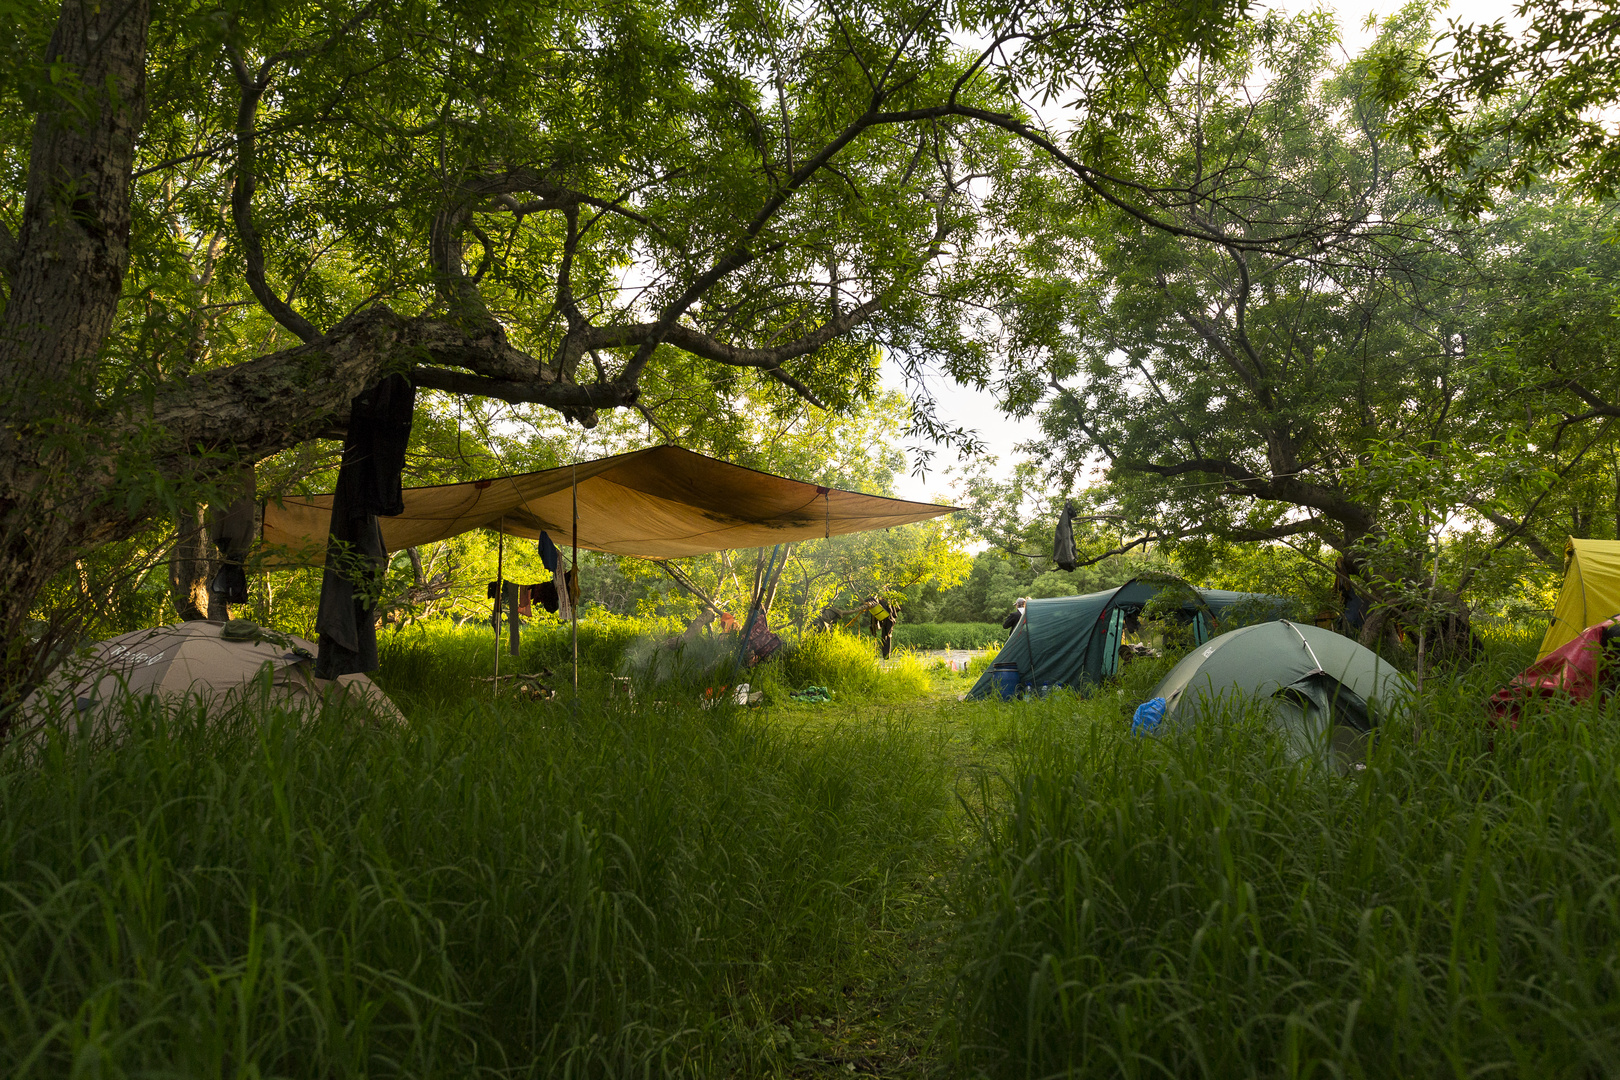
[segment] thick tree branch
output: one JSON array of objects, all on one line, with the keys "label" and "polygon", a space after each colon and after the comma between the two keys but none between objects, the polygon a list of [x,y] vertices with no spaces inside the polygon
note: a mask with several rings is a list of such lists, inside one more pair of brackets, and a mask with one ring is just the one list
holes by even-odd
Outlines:
[{"label": "thick tree branch", "polygon": [[724,614],[716,598],[709,597],[684,571],[665,560],[653,560],[654,564],[681,588],[695,598],[704,609],[717,618]]},{"label": "thick tree branch", "polygon": [[1287,476],[1264,477],[1230,460],[1205,458],[1189,460],[1167,465],[1138,461],[1120,461],[1118,466],[1129,470],[1169,478],[1190,474],[1203,474],[1221,477],[1242,486],[1233,493],[1266,500],[1284,502],[1315,510],[1327,517],[1344,525],[1349,533],[1361,534],[1372,528],[1374,520],[1369,508],[1331,489]]},{"label": "thick tree branch", "polygon": [[[1538,496],[1524,517],[1517,521],[1492,509],[1481,500],[1468,499],[1464,503],[1503,532],[1494,547],[1500,547],[1516,539],[1539,560],[1552,569],[1562,569],[1563,560],[1549,549],[1533,534],[1526,530],[1544,496]],[[1465,582],[1459,588],[1467,587]]]},{"label": "thick tree branch", "polygon": [[278,323],[305,343],[313,343],[321,338],[321,332],[271,289],[266,280],[263,244],[252,217],[252,201],[256,186],[255,174],[257,141],[256,117],[259,104],[269,85],[273,69],[271,60],[266,61],[256,76],[250,73],[240,52],[234,45],[227,44],[225,50],[241,94],[236,123],[236,161],[231,203],[233,221],[243,253],[245,272],[250,288],[262,306]]}]

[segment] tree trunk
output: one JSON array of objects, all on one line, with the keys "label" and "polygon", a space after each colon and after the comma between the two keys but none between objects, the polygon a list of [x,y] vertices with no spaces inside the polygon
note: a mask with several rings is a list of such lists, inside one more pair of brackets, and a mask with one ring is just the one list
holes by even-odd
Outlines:
[{"label": "tree trunk", "polygon": [[763,609],[767,614],[771,611],[782,579],[785,574],[786,563],[792,555],[794,547],[794,543],[789,543],[785,548],[782,558],[782,567],[777,572],[768,592],[763,601]]},{"label": "tree trunk", "polygon": [[1457,594],[1441,591],[1428,605],[1381,598],[1370,590],[1371,609],[1359,635],[1360,644],[1376,650],[1383,638],[1395,649],[1411,647],[1415,655],[1422,640],[1421,654],[1417,662],[1431,670],[1461,663],[1476,656],[1481,645],[1472,629],[1468,607]]},{"label": "tree trunk", "polygon": [[67,0],[44,57],[63,76],[37,114],[10,294],[0,325],[0,632],[7,646],[0,670],[0,707],[27,687],[40,668],[23,630],[42,587],[95,543],[134,531],[132,526],[119,527],[117,507],[108,505],[107,492],[119,470],[109,454],[84,453],[96,440],[97,361],[115,318],[129,256],[131,165],[145,113],[145,67],[150,10],[148,0],[99,3]]},{"label": "tree trunk", "polygon": [[194,621],[213,617],[210,611],[211,603],[208,587],[213,568],[205,525],[205,513],[201,507],[192,507],[176,517],[176,539],[169,556],[169,581],[171,601],[177,616],[183,621]]}]

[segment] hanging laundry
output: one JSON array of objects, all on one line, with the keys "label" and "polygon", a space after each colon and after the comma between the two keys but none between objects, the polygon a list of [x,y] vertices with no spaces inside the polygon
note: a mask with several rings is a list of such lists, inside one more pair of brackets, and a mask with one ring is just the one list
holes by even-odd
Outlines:
[{"label": "hanging laundry", "polygon": [[259,531],[254,464],[250,463],[237,470],[227,485],[236,490],[236,497],[223,506],[210,504],[207,517],[207,533],[220,555],[220,564],[209,583],[209,591],[218,601],[227,604],[248,602],[248,587],[244,564]]},{"label": "hanging laundry", "polygon": [[764,611],[756,606],[754,610],[748,634],[748,639],[744,647],[746,665],[751,667],[773,656],[783,645],[782,639],[768,628],[768,619]]},{"label": "hanging laundry", "polygon": [[378,668],[375,622],[376,589],[388,562],[377,516],[396,516],[404,512],[401,474],[413,416],[416,389],[407,377],[394,373],[353,398],[332,508],[326,559],[316,623],[320,645],[314,675],[328,680],[344,674],[370,672]]},{"label": "hanging laundry", "polygon": [[536,592],[535,599],[546,611],[555,614],[559,611],[559,598],[556,583],[552,581],[535,586]]},{"label": "hanging laundry", "polygon": [[555,575],[560,561],[560,555],[559,550],[546,532],[542,531],[538,539],[538,550],[544,567]]},{"label": "hanging laundry", "polygon": [[1065,571],[1073,571],[1076,567],[1078,560],[1073,530],[1074,507],[1066,500],[1065,507],[1057,525],[1054,536],[1053,562],[1059,568]]}]

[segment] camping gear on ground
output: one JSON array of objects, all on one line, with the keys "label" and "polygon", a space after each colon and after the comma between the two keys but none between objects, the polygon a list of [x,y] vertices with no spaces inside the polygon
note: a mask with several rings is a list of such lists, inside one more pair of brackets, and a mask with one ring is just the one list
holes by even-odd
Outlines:
[{"label": "camping gear on ground", "polygon": [[1133,713],[1131,729],[1133,735],[1145,735],[1157,729],[1164,717],[1167,707],[1167,701],[1161,697],[1154,697],[1138,706]]},{"label": "camping gear on ground", "polygon": [[397,515],[405,510],[400,479],[414,410],[415,387],[409,379],[396,372],[353,398],[335,492],[327,502],[325,566],[316,622],[319,641],[316,675],[329,680],[345,674],[375,671],[379,665],[375,632],[376,587],[387,567],[388,552],[377,517]]},{"label": "camping gear on ground", "polygon": [[1074,514],[1073,505],[1066,500],[1065,507],[1056,527],[1054,539],[1053,562],[1062,571],[1074,571],[1078,562],[1072,523]]},{"label": "camping gear on ground", "polygon": [[545,701],[554,699],[556,695],[555,690],[543,680],[553,677],[549,669],[542,668],[539,672],[527,674],[523,673],[473,677],[473,683],[491,683],[493,693],[498,694],[503,688],[510,687],[517,697],[532,701]]},{"label": "camping gear on ground", "polygon": [[363,707],[378,719],[404,721],[401,714],[384,692],[363,674],[352,673],[330,680],[315,677],[315,644],[293,635],[267,631],[241,619],[228,622],[198,620],[122,634],[95,644],[87,655],[70,657],[23,704],[20,710],[23,725],[54,718],[71,724],[77,719],[96,724],[117,724],[124,695],[149,695],[176,702],[188,696],[252,701],[264,691],[267,676],[270,701],[278,705],[311,710],[334,694]]},{"label": "camping gear on ground", "polygon": [[999,661],[991,664],[990,677],[1000,699],[1004,701],[1013,700],[1017,694],[1020,678],[1018,663],[1014,661]]},{"label": "camping gear on ground", "polygon": [[[1114,589],[1080,596],[1028,600],[1018,623],[995,659],[1016,664],[1022,684],[1048,683],[1084,691],[1118,671],[1123,637],[1134,628],[1144,606],[1166,589],[1183,590],[1186,597],[1169,615],[1187,628],[1196,644],[1209,640],[1219,621],[1246,613],[1273,619],[1292,610],[1292,602],[1282,597],[1209,589],[1198,589],[1171,581],[1136,578]],[[965,696],[970,700],[982,699],[995,692],[992,666]]]},{"label": "camping gear on ground", "polygon": [[1588,628],[1620,615],[1620,542],[1570,538],[1565,549],[1565,576],[1549,627],[1538,650],[1537,660],[1544,659],[1564,645],[1574,640]]},{"label": "camping gear on ground", "polygon": [[1159,728],[1183,727],[1241,710],[1245,702],[1262,701],[1270,718],[1285,735],[1294,755],[1331,758],[1331,763],[1342,770],[1364,759],[1366,735],[1386,716],[1400,708],[1411,692],[1411,681],[1375,653],[1343,635],[1308,624],[1280,620],[1243,627],[1213,639],[1181,660],[1152,691],[1151,698],[1165,700],[1165,710]]},{"label": "camping gear on ground", "polygon": [[828,703],[834,698],[834,691],[826,687],[817,685],[811,685],[801,690],[790,693],[789,697],[796,702],[812,704]]},{"label": "camping gear on ground", "polygon": [[1512,724],[1516,723],[1525,704],[1532,699],[1562,697],[1572,701],[1586,701],[1597,693],[1611,693],[1620,671],[1620,617],[1587,628],[1574,638],[1534,662],[1493,695],[1487,704],[1489,711]]}]

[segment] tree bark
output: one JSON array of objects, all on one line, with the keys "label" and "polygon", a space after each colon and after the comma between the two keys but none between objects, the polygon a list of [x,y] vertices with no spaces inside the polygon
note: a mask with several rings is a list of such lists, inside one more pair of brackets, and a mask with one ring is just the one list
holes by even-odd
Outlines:
[{"label": "tree bark", "polygon": [[194,621],[212,617],[210,612],[211,600],[208,588],[212,567],[205,525],[205,513],[201,507],[192,507],[176,516],[176,539],[169,556],[169,581],[171,601],[177,616],[184,621]]},{"label": "tree bark", "polygon": [[22,220],[12,263],[11,294],[0,322],[0,638],[6,646],[0,669],[0,707],[23,691],[39,669],[23,630],[41,588],[93,544],[134,531],[108,497],[119,470],[105,443],[98,445],[97,382],[100,355],[115,319],[129,257],[131,171],[137,137],[145,117],[145,67],[150,10],[148,0],[94,3],[90,0],[66,0],[44,60],[60,73],[35,122]]},{"label": "tree bark", "polygon": [[[413,318],[376,303],[329,327],[309,322],[272,290],[253,220],[257,107],[276,75],[297,53],[269,52],[255,76],[232,41],[223,43],[240,94],[230,216],[236,249],[260,306],[301,339],[292,349],[198,372],[189,364],[148,364],[138,385],[108,342],[116,327],[130,258],[132,172],[145,115],[151,0],[63,0],[57,25],[38,67],[52,76],[35,114],[22,217],[16,235],[0,228],[0,267],[10,290],[0,324],[0,708],[38,676],[41,650],[24,630],[44,589],[88,550],[185,511],[192,485],[328,432],[354,397],[384,373],[407,370],[419,387],[543,405],[590,426],[598,410],[634,406],[640,396],[639,379],[657,350],[667,346],[734,367],[758,369],[814,402],[813,392],[782,369],[871,319],[910,279],[900,274],[872,297],[768,348],[749,348],[695,316],[708,291],[772,249],[753,242],[790,199],[873,126],[926,123],[933,115],[881,111],[888,89],[822,149],[805,158],[747,222],[747,240],[723,252],[650,322],[601,327],[577,317],[564,270],[557,300],[569,313],[569,328],[549,361],[514,346],[465,271],[470,207],[503,206],[517,214],[585,205],[640,220],[626,205],[558,187],[544,170],[502,164],[446,195],[445,210],[434,220],[428,260],[441,277],[442,303]],[[192,548],[171,567],[178,611],[208,612],[203,558]],[[573,376],[582,355],[598,347],[635,350],[616,375],[599,366],[597,381],[581,385]],[[915,256],[918,269],[942,254],[950,220],[943,203],[959,191],[946,169],[933,243]],[[373,15],[369,6],[336,31],[333,42]],[[198,57],[199,72],[220,58]],[[516,196],[539,194],[534,205]]]}]

